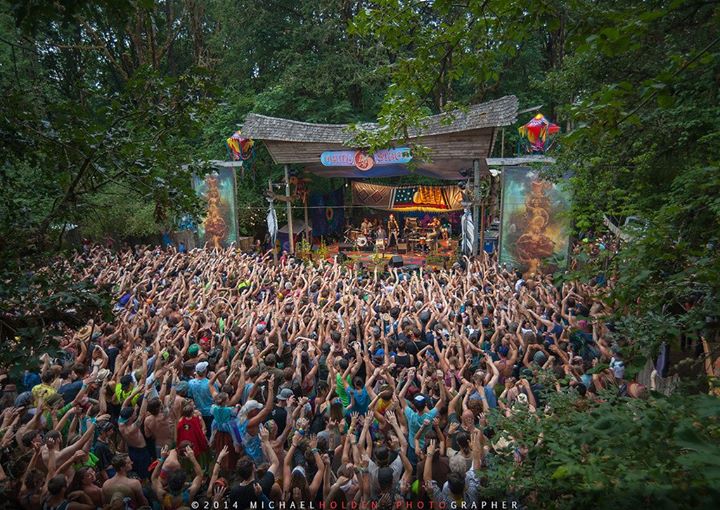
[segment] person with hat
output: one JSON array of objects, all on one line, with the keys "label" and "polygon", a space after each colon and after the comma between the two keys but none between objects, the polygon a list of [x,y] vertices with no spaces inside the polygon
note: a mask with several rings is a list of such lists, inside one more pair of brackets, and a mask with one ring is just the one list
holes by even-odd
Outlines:
[{"label": "person with hat", "polygon": [[212,428],[212,406],[214,401],[213,396],[208,386],[209,381],[207,377],[208,365],[208,361],[201,361],[195,365],[195,377],[188,382],[188,391],[189,395],[193,400],[197,409],[199,410],[205,423],[205,429],[209,438]]},{"label": "person with hat", "polygon": [[285,430],[288,416],[288,409],[290,405],[290,400],[294,398],[294,392],[289,388],[282,388],[276,398],[276,402],[272,409],[270,415],[266,418],[265,423],[272,420],[277,425],[277,429],[279,432],[279,436]]},{"label": "person with hat", "polygon": [[243,446],[247,455],[258,464],[262,463],[264,459],[259,433],[260,425],[271,413],[274,403],[274,395],[275,377],[273,374],[268,381],[267,388],[267,393],[265,404],[261,404],[256,400],[250,400],[243,405],[238,414],[238,427]]},{"label": "person with hat", "polygon": [[96,468],[101,482],[111,478],[115,475],[115,471],[112,465],[112,459],[116,452],[111,445],[111,439],[115,432],[113,424],[110,421],[106,420],[97,422],[97,436],[91,450],[97,459]]},{"label": "person with hat", "polygon": [[[438,414],[440,409],[445,405],[446,397],[446,390],[444,385],[440,385],[441,389],[441,397],[433,408],[428,410],[428,402],[426,397],[421,394],[417,394],[410,403],[405,399],[405,395],[416,374],[415,367],[408,370],[408,376],[399,395],[399,399],[404,412],[408,427],[408,433],[407,438],[409,446],[408,453],[408,457],[412,463],[417,462],[417,456],[413,446],[415,443],[415,437],[418,431],[422,428],[425,421],[432,421]],[[424,434],[419,437],[419,447],[424,449],[425,443],[425,439]]]}]

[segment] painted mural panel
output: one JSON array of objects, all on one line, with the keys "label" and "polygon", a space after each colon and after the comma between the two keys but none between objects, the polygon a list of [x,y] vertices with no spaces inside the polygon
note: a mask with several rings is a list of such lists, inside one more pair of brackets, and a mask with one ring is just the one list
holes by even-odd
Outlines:
[{"label": "painted mural panel", "polygon": [[235,172],[233,168],[224,168],[220,167],[203,178],[197,176],[193,176],[193,185],[196,192],[206,203],[207,211],[205,216],[198,226],[199,246],[210,248],[226,247],[237,242],[238,236],[236,205]]},{"label": "painted mural panel", "polygon": [[567,267],[569,236],[570,232],[567,213],[570,205],[569,195],[562,182],[556,184],[540,179],[537,172],[531,169],[515,167],[503,169],[502,220],[500,246],[500,263],[517,268],[528,273],[542,272],[546,273]]}]

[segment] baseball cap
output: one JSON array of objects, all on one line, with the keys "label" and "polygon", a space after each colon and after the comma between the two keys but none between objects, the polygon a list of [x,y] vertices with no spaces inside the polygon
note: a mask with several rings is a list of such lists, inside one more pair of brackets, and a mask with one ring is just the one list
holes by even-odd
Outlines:
[{"label": "baseball cap", "polygon": [[283,388],[279,393],[277,397],[278,400],[280,400],[284,401],[288,399],[293,396],[294,396],[294,394],[292,390],[288,388]]},{"label": "baseball cap", "polygon": [[196,364],[195,369],[196,373],[205,373],[208,367],[208,362],[203,361]]},{"label": "baseball cap", "polygon": [[424,406],[426,403],[426,399],[424,395],[420,394],[419,394],[415,396],[413,400],[416,405],[420,406]]},{"label": "baseball cap", "polygon": [[194,343],[190,345],[188,349],[188,353],[190,356],[194,356],[198,354],[200,350],[200,345],[196,343]]}]

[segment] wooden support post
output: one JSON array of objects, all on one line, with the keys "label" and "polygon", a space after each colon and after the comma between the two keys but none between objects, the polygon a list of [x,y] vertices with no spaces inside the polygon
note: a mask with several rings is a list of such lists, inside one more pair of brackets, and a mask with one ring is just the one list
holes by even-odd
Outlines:
[{"label": "wooden support post", "polygon": [[287,215],[289,234],[290,254],[295,254],[294,239],[293,225],[292,214],[292,205],[290,199],[289,201],[290,195],[289,166],[286,163],[284,167],[285,187],[285,195],[288,199],[287,204]]},{"label": "wooden support post", "polygon": [[480,217],[481,218],[480,227],[479,253],[483,253],[484,248],[485,234],[485,202],[486,198],[484,196],[481,200]]},{"label": "wooden support post", "polygon": [[307,190],[304,195],[304,209],[305,229],[306,239],[311,248],[312,246],[312,239],[311,232],[309,228],[309,224],[308,201],[308,195]]}]

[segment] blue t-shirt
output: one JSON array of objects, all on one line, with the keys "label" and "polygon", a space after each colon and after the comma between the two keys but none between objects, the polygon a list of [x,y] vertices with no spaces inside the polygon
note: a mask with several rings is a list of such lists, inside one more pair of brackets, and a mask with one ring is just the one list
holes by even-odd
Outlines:
[{"label": "blue t-shirt", "polygon": [[363,387],[361,390],[351,389],[348,390],[348,394],[354,399],[354,404],[352,408],[352,412],[357,412],[362,415],[365,415],[368,411],[369,406],[370,402],[370,398],[366,388]]},{"label": "blue t-shirt", "polygon": [[208,378],[203,378],[201,379],[192,379],[188,382],[189,388],[189,394],[194,401],[197,408],[203,416],[212,416],[211,408],[214,403],[212,395],[208,387]]},{"label": "blue t-shirt", "polygon": [[238,426],[239,434],[245,451],[250,458],[258,465],[263,463],[263,455],[260,437],[258,435],[252,436],[247,430],[248,420],[243,420]]},{"label": "blue t-shirt", "polygon": [[[417,432],[422,426],[425,420],[429,420],[431,421],[437,416],[438,412],[436,408],[435,408],[422,414],[419,414],[408,405],[405,409],[405,414],[408,425],[408,441],[411,448],[414,448],[414,437]],[[425,444],[425,438],[423,436],[419,438],[419,444],[420,448],[424,448]]]},{"label": "blue t-shirt", "polygon": [[62,395],[64,400],[65,404],[72,402],[76,398],[78,394],[81,390],[83,386],[83,380],[78,380],[64,385],[63,385],[58,388],[58,393]]},{"label": "blue t-shirt", "polygon": [[[497,398],[493,389],[487,386],[484,386],[484,396],[488,403],[489,408],[493,409],[497,408]],[[479,399],[479,395],[477,391],[473,390],[469,398],[471,400],[475,399]]]}]

